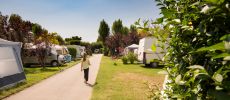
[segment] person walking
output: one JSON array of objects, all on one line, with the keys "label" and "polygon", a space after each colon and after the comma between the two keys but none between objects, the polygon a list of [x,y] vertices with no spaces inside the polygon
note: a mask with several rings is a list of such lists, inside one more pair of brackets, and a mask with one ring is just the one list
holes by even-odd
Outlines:
[{"label": "person walking", "polygon": [[81,64],[81,71],[85,70],[84,71],[84,79],[85,79],[84,83],[87,84],[88,80],[89,73],[89,69],[90,63],[88,57],[87,59],[87,54],[85,53],[84,52],[83,57]]}]

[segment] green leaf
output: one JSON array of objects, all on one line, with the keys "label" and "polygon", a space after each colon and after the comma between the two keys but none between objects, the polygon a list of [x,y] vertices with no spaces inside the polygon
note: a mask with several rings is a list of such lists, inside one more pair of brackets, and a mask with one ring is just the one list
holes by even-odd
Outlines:
[{"label": "green leaf", "polygon": [[222,82],[223,78],[224,77],[220,74],[214,74],[213,79],[214,77],[214,81],[215,80],[218,82]]},{"label": "green leaf", "polygon": [[156,45],[154,43],[151,47],[152,51],[155,52],[156,50]]},{"label": "green leaf", "polygon": [[221,50],[225,50],[224,43],[225,42],[222,42],[218,43],[214,45],[208,47],[204,47],[197,49],[196,53],[197,52],[206,51],[210,51]]},{"label": "green leaf", "polygon": [[[230,61],[230,56],[228,56],[223,59],[223,60],[228,61]],[[230,54],[229,53],[229,55],[230,55]]]},{"label": "green leaf", "polygon": [[164,9],[166,8],[162,9],[162,14],[163,14],[165,18],[169,18],[174,15],[175,11],[174,10]]},{"label": "green leaf", "polygon": [[230,54],[228,53],[220,53],[222,54],[217,54],[211,55],[212,57],[212,59],[223,58],[229,56],[230,56]]},{"label": "green leaf", "polygon": [[149,21],[145,21],[144,23],[144,27],[147,27]]},{"label": "green leaf", "polygon": [[182,76],[180,75],[178,75],[175,79],[175,83],[179,85],[184,85],[185,83],[186,82],[181,80]]},{"label": "green leaf", "polygon": [[225,0],[205,0],[206,2],[219,5],[223,3]]},{"label": "green leaf", "polygon": [[223,90],[223,88],[219,86],[216,86],[216,90]]},{"label": "green leaf", "polygon": [[140,19],[141,21],[140,17],[135,23],[135,25],[140,25]]},{"label": "green leaf", "polygon": [[223,36],[219,39],[222,40],[228,40],[230,38],[230,34],[227,34]]},{"label": "green leaf", "polygon": [[151,24],[159,24],[163,23],[163,18],[159,18],[154,22]]},{"label": "green leaf", "polygon": [[198,69],[203,70],[205,68],[203,66],[199,65],[191,65],[193,66],[189,66],[188,69]]}]

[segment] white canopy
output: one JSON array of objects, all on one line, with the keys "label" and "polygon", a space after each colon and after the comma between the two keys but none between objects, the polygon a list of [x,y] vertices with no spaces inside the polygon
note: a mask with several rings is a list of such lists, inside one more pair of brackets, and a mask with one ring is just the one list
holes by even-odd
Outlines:
[{"label": "white canopy", "polygon": [[135,44],[133,44],[125,48],[133,48],[134,49],[139,47],[139,45]]}]

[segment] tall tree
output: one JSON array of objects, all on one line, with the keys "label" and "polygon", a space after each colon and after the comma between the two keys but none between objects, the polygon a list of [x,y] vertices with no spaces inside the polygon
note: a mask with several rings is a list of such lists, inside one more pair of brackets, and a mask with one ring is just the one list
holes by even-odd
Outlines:
[{"label": "tall tree", "polygon": [[34,23],[32,27],[32,31],[34,34],[35,38],[39,37],[42,33],[42,29],[41,25],[40,25],[36,23],[35,24]]},{"label": "tall tree", "polygon": [[137,32],[137,27],[134,25],[130,25],[130,32]]},{"label": "tall tree", "polygon": [[122,20],[120,19],[116,20],[115,20],[112,26],[112,30],[113,34],[122,34],[123,27]]},{"label": "tall tree", "polygon": [[129,32],[129,28],[125,26],[123,27],[122,28],[122,32],[120,32],[124,35],[127,35]]},{"label": "tall tree", "polygon": [[81,39],[82,38],[78,36],[74,36],[70,38],[65,38],[66,44],[76,45],[80,45]]},{"label": "tall tree", "polygon": [[14,29],[16,31],[17,35],[17,40],[15,41],[25,42],[23,40],[24,34],[22,32],[22,27],[23,21],[20,16],[16,14],[12,14],[10,17],[9,21],[10,27]]},{"label": "tall tree", "polygon": [[56,36],[58,37],[56,37],[60,45],[64,45],[65,43],[64,39],[59,35]]},{"label": "tall tree", "polygon": [[99,35],[98,37],[98,41],[102,41],[103,44],[105,44],[106,37],[108,37],[110,33],[109,34],[110,30],[108,25],[104,20],[104,19],[100,22],[100,26],[98,31]]},{"label": "tall tree", "polygon": [[6,33],[7,23],[7,19],[8,17],[7,16],[3,16],[0,11],[0,38],[7,39],[7,35],[6,37],[7,33],[6,35],[7,31]]}]

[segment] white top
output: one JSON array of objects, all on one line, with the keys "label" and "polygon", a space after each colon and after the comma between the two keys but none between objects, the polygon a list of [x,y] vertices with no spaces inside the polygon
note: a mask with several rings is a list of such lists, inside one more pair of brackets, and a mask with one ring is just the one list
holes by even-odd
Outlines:
[{"label": "white top", "polygon": [[90,64],[89,60],[87,58],[86,61],[83,61],[82,59],[82,68],[85,69],[89,68]]}]

